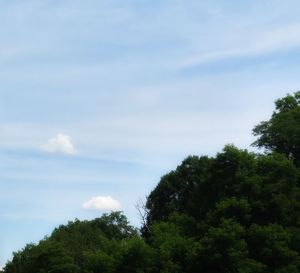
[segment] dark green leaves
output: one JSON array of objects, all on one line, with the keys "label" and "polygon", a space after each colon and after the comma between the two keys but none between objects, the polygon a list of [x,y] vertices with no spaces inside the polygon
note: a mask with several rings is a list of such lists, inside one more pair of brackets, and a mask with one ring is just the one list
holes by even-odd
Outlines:
[{"label": "dark green leaves", "polygon": [[54,230],[51,236],[43,240],[37,245],[28,244],[22,251],[14,253],[12,261],[8,262],[3,272],[12,273],[166,273],[300,273],[300,185],[299,181],[300,153],[300,91],[276,101],[276,108],[270,120],[262,122],[254,128],[254,134],[260,137],[254,144],[265,149],[269,152],[263,155],[251,153],[246,150],[241,150],[232,145],[228,145],[214,157],[205,157],[189,156],[174,170],[162,177],[160,182],[150,194],[147,200],[145,213],[147,222],[142,230],[142,238],[136,229],[130,226],[125,216],[118,211],[90,221],[82,221],[76,220]]},{"label": "dark green leaves", "polygon": [[254,141],[255,146],[264,148],[268,151],[282,153],[286,155],[290,159],[294,160],[297,166],[300,166],[300,92],[297,92],[292,95],[288,95],[285,97],[276,101],[275,103],[276,109],[273,114],[269,121],[264,121],[259,124],[255,127],[253,131],[254,135],[259,137],[255,143]]}]

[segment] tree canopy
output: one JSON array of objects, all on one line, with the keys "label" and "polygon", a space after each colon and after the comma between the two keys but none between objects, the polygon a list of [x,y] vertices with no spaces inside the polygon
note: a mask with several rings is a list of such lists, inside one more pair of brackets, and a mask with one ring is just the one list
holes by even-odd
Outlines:
[{"label": "tree canopy", "polygon": [[288,157],[294,160],[295,163],[299,168],[300,164],[300,90],[292,95],[287,95],[286,97],[279,99],[274,103],[276,107],[269,121],[264,121],[257,125],[253,130],[254,135],[259,136],[254,145],[265,148],[268,151],[282,153]]},{"label": "tree canopy", "polygon": [[300,272],[300,141],[300,91],[276,101],[276,108],[270,120],[261,123],[254,128],[254,134],[258,136],[255,146],[266,148],[266,153],[260,154],[240,149],[232,145],[228,145],[214,157],[202,156],[189,156],[173,171],[163,176],[158,184],[149,195],[145,205],[146,221],[140,230],[130,226],[125,216],[120,212],[105,214],[91,221],[73,221],[54,230],[52,234],[35,245],[29,244],[13,255],[13,259],[6,264],[3,273],[42,273],[46,272],[57,273],[160,273],[220,273],[293,273]]}]

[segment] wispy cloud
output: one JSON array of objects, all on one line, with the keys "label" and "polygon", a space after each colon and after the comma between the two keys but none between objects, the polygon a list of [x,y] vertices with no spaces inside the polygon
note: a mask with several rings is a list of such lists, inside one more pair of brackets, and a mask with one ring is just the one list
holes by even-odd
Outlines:
[{"label": "wispy cloud", "polygon": [[[273,101],[288,92],[299,89],[300,83],[299,53],[300,37],[299,3],[295,0],[257,1],[222,1],[115,1],[91,0],[88,5],[82,1],[30,1],[1,1],[0,24],[8,27],[0,29],[3,42],[0,46],[0,83],[0,195],[1,243],[6,240],[8,245],[1,248],[0,263],[7,258],[12,250],[16,250],[32,238],[39,239],[54,227],[47,224],[48,229],[42,226],[42,222],[60,223],[76,217],[93,217],[95,212],[87,210],[114,210],[122,208],[129,217],[136,219],[133,203],[137,197],[147,195],[158,181],[160,176],[172,169],[188,154],[213,154],[229,142],[245,148],[252,142],[251,130],[256,123],[269,117],[273,108]],[[80,147],[80,156],[50,156],[48,153],[75,155]],[[25,223],[32,223],[29,229],[24,229]],[[96,197],[95,192],[106,193]],[[17,237],[19,244],[11,243]],[[3,229],[5,222],[9,228]],[[36,150],[41,148],[45,153]]]},{"label": "wispy cloud", "polygon": [[202,65],[207,63],[221,61],[229,59],[240,58],[246,58],[264,55],[293,48],[300,47],[300,36],[298,35],[300,31],[300,24],[293,24],[269,30],[265,30],[257,33],[252,38],[250,33],[243,33],[236,45],[231,43],[230,48],[221,48],[220,50],[208,51],[204,53],[199,54],[195,54],[182,63],[182,68],[186,68],[192,66]]},{"label": "wispy cloud", "polygon": [[60,133],[55,137],[50,139],[49,139],[47,143],[41,146],[41,149],[46,152],[53,153],[59,153],[63,154],[72,155],[76,154],[77,152],[71,140],[70,136]]},{"label": "wispy cloud", "polygon": [[118,201],[114,199],[110,196],[97,196],[95,197],[94,197],[84,203],[83,203],[82,207],[85,209],[104,210],[110,210],[114,211],[119,210],[121,209],[121,205]]}]

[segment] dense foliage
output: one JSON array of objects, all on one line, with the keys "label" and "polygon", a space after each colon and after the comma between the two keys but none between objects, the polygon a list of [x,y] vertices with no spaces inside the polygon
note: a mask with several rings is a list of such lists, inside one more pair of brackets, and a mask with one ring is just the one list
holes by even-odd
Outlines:
[{"label": "dense foliage", "polygon": [[266,154],[256,154],[228,145],[214,157],[189,156],[175,170],[164,176],[148,197],[145,208],[147,216],[141,232],[130,226],[124,215],[119,212],[104,215],[92,221],[75,221],[55,229],[51,235],[36,245],[30,244],[20,251],[15,253],[4,269],[3,273],[42,273],[46,272],[57,273],[135,273],[183,273],[220,273],[293,273],[300,272],[300,104],[300,91],[276,101],[276,109],[269,121],[263,122],[254,128],[254,134],[260,136],[254,145],[266,148]]},{"label": "dense foliage", "polygon": [[189,157],[174,171],[163,177],[161,181],[148,198],[147,206],[149,210],[147,223],[151,231],[145,232],[146,240],[152,247],[160,252],[162,272],[200,272],[228,272],[300,272],[299,240],[300,236],[300,202],[299,171],[290,160],[280,154],[256,155],[236,148],[232,146],[228,146],[214,158],[200,157]]},{"label": "dense foliage", "polygon": [[285,154],[288,157],[294,160],[295,163],[299,168],[300,164],[300,96],[300,92],[298,91],[292,95],[288,95],[284,98],[280,99],[275,102],[276,108],[270,120],[262,122],[254,128],[253,133],[259,137],[257,141],[254,144],[259,147],[263,147],[268,150],[277,152]]},{"label": "dense foliage", "polygon": [[22,250],[14,254],[12,261],[7,263],[4,272],[9,273],[17,272],[20,273],[44,273],[49,272],[53,273],[100,272],[116,272],[120,273],[145,272],[144,269],[150,264],[152,257],[152,251],[138,235],[137,230],[130,226],[127,221],[126,217],[119,212],[114,212],[109,215],[105,214],[103,216],[92,221],[78,221],[70,222],[65,226],[61,226],[53,231],[51,236],[43,240],[37,245],[29,244]]}]

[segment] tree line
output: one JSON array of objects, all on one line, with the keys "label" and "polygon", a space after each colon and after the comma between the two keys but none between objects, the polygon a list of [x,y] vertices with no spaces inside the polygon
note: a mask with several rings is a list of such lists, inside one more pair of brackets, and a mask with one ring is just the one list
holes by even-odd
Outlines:
[{"label": "tree line", "polygon": [[55,229],[50,236],[43,239],[37,244],[28,244],[21,250],[13,254],[12,260],[7,263],[2,273],[171,273],[293,273],[300,272],[300,92],[295,92],[275,101],[275,110],[268,121],[263,121],[254,128],[253,132],[257,139],[253,145],[264,149],[264,153],[255,153],[240,149],[232,145],[228,145],[214,157],[202,156],[189,156],[174,170],[163,176],[158,184],[149,195],[143,208],[144,223],[139,229],[132,227],[125,216],[120,212],[112,212],[90,221],[72,221]]}]

